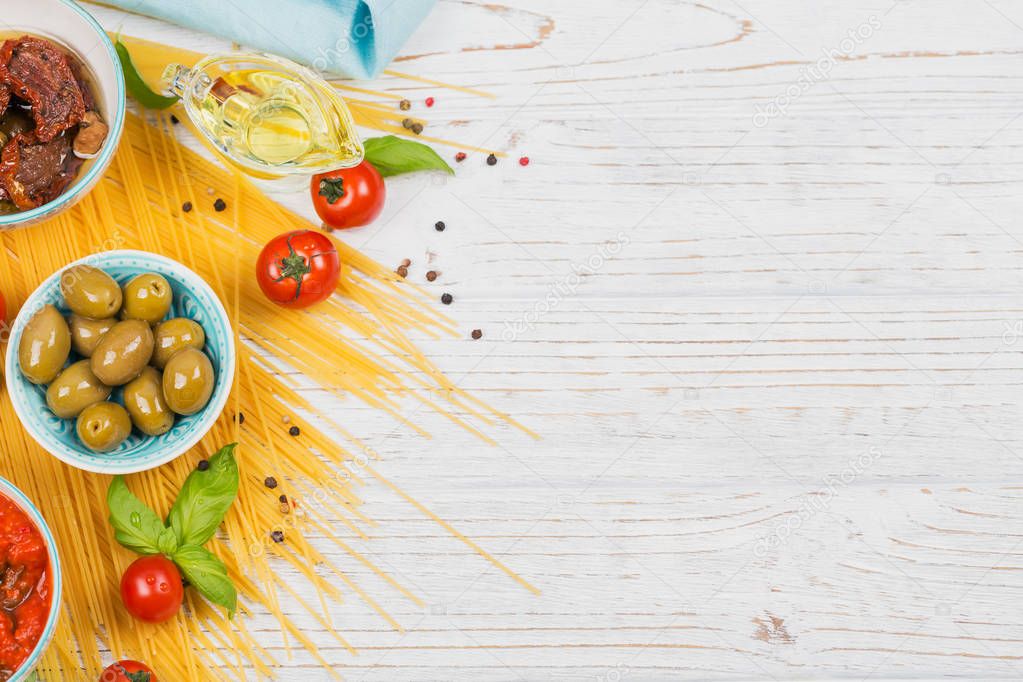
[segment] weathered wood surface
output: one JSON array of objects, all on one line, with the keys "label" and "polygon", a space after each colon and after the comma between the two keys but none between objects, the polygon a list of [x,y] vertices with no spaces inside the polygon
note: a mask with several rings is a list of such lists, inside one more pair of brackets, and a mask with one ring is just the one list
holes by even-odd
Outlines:
[{"label": "weathered wood surface", "polygon": [[[536,443],[508,430],[494,449],[422,413],[435,438],[425,441],[355,402],[338,403],[338,415],[385,457],[380,469],[543,589],[540,598],[523,591],[383,488],[368,491],[369,514],[383,521],[369,542],[354,542],[404,580],[431,605],[415,608],[343,557],[338,557],[409,629],[397,634],[355,598],[338,607],[335,619],[362,653],[354,658],[309,624],[325,655],[354,680],[623,680],[733,678],[1023,677],[1023,496],[1021,239],[1023,4],[1005,1],[757,1],[484,2],[443,0],[407,46],[397,70],[493,92],[493,101],[386,76],[372,85],[420,100],[433,94],[430,133],[506,150],[510,159],[491,169],[472,156],[448,182],[416,176],[389,182],[390,204],[378,224],[342,237],[386,263],[412,258],[411,279],[422,281],[429,251],[442,277],[428,289],[455,294],[451,310],[466,332],[481,327],[485,339],[423,340],[422,346],[452,377],[545,435]],[[224,44],[210,37],[106,9],[96,10],[107,27],[211,52]],[[280,679],[326,680],[310,659],[298,655],[281,670]],[[268,647],[284,656],[276,635],[267,631]],[[308,213],[303,195],[285,202]]]}]

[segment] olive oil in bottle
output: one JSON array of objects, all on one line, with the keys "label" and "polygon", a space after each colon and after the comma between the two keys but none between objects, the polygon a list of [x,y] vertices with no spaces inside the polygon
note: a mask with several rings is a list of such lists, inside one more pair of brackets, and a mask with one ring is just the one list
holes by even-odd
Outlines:
[{"label": "olive oil in bottle", "polygon": [[165,69],[164,80],[169,89],[181,97],[189,118],[219,152],[248,172],[261,177],[317,173],[358,164],[363,159],[363,149],[346,104],[333,87],[307,69],[284,59],[263,55],[210,56],[191,68],[172,64]]}]

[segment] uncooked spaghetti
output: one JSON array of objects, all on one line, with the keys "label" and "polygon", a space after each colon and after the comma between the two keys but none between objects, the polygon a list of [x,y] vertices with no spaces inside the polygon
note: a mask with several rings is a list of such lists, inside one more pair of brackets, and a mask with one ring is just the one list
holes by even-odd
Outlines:
[{"label": "uncooked spaghetti", "polygon": [[[378,455],[335,419],[304,398],[288,375],[278,370],[283,362],[334,395],[354,397],[425,434],[402,414],[399,401],[410,398],[484,439],[497,421],[520,426],[451,383],[404,335],[410,328],[436,335],[452,332],[452,322],[428,306],[424,296],[387,269],[338,241],[343,267],[338,295],[312,312],[285,314],[262,297],[248,267],[264,242],[283,231],[316,227],[281,208],[241,178],[181,146],[166,115],[144,119],[129,116],[121,146],[104,180],[77,206],[44,224],[0,234],[0,288],[15,309],[42,280],[76,258],[111,248],[139,248],[171,256],[203,275],[230,311],[238,339],[238,368],[228,409],[196,449],[171,464],[130,477],[129,484],[153,509],[166,509],[190,469],[225,443],[237,441],[242,480],[238,500],[210,549],[225,562],[240,594],[239,616],[231,621],[196,595],[189,594],[187,610],[168,623],[152,626],[133,621],[120,605],[117,582],[133,556],[115,543],[102,501],[110,478],[70,468],[45,453],[20,427],[6,392],[0,398],[0,436],[5,444],[0,460],[1,471],[38,503],[58,539],[64,564],[64,610],[54,641],[38,669],[43,680],[96,679],[103,666],[99,651],[147,661],[164,680],[248,679],[251,674],[270,676],[278,662],[246,627],[246,616],[258,612],[273,614],[287,642],[304,648],[325,665],[312,641],[282,612],[281,601],[298,604],[345,649],[355,650],[329,620],[329,604],[345,595],[360,599],[397,630],[402,626],[353,578],[324,559],[322,552],[304,539],[306,531],[318,532],[418,606],[424,601],[347,543],[345,537],[366,537],[363,529],[373,522],[360,511],[360,491],[368,479],[379,479],[526,588],[537,589],[380,475],[372,464]],[[273,568],[282,561],[303,576],[320,596],[311,604]],[[209,188],[229,201],[225,212],[204,209]],[[341,445],[301,415],[313,415],[346,439]],[[286,418],[302,432],[301,440],[289,436],[282,424]],[[281,484],[271,492],[263,482],[270,471]],[[283,529],[284,543],[270,541],[270,531]],[[277,497],[284,494],[292,507],[283,512]],[[185,200],[196,208],[182,211]]]}]

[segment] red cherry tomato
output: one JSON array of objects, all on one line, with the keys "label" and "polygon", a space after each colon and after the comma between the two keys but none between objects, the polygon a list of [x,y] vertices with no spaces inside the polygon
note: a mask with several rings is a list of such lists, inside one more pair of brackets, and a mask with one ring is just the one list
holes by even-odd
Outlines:
[{"label": "red cherry tomato", "polygon": [[183,600],[183,586],[180,572],[173,562],[161,555],[140,557],[130,565],[122,578],[120,587],[122,600],[129,613],[137,619],[151,623],[159,623],[170,619],[179,611]]},{"label": "red cherry tomato", "polygon": [[338,229],[357,227],[369,224],[378,217],[383,208],[386,192],[384,181],[378,170],[367,161],[363,161],[358,165],[351,168],[335,170],[313,176],[311,183],[311,195],[316,212],[325,224]]},{"label": "red cherry tomato", "polygon": [[319,232],[308,230],[299,230],[280,235],[269,242],[258,256],[256,273],[259,286],[268,299],[281,306],[292,308],[304,308],[326,300],[336,289],[340,275],[340,260],[336,249],[330,238]]},{"label": "red cherry tomato", "polygon": [[137,661],[131,660],[122,660],[107,667],[102,673],[98,682],[158,682],[158,679],[153,671],[147,666]]}]

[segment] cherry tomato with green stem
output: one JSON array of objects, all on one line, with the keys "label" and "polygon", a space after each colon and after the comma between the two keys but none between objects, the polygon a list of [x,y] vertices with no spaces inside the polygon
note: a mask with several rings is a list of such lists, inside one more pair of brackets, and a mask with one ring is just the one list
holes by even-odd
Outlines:
[{"label": "cherry tomato with green stem", "polygon": [[180,610],[183,600],[183,584],[180,572],[172,561],[161,555],[153,555],[139,558],[130,565],[122,577],[120,588],[123,603],[127,611],[138,620],[151,623],[159,623],[169,620]]},{"label": "cherry tomato with green stem", "polygon": [[264,247],[257,260],[256,274],[259,286],[269,300],[284,307],[301,309],[326,300],[336,290],[340,277],[340,259],[335,246],[331,239],[321,232],[309,230],[298,230],[277,236]]},{"label": "cherry tomato with green stem", "polygon": [[134,660],[125,659],[117,662],[107,667],[102,673],[98,682],[158,682],[158,679],[153,671],[146,665]]},{"label": "cherry tomato with green stem", "polygon": [[315,175],[311,182],[311,193],[314,207],[321,220],[327,225],[336,229],[343,229],[367,225],[377,218],[383,209],[386,195],[385,183],[382,176],[372,164],[364,160],[358,165],[351,168],[341,169]]}]

